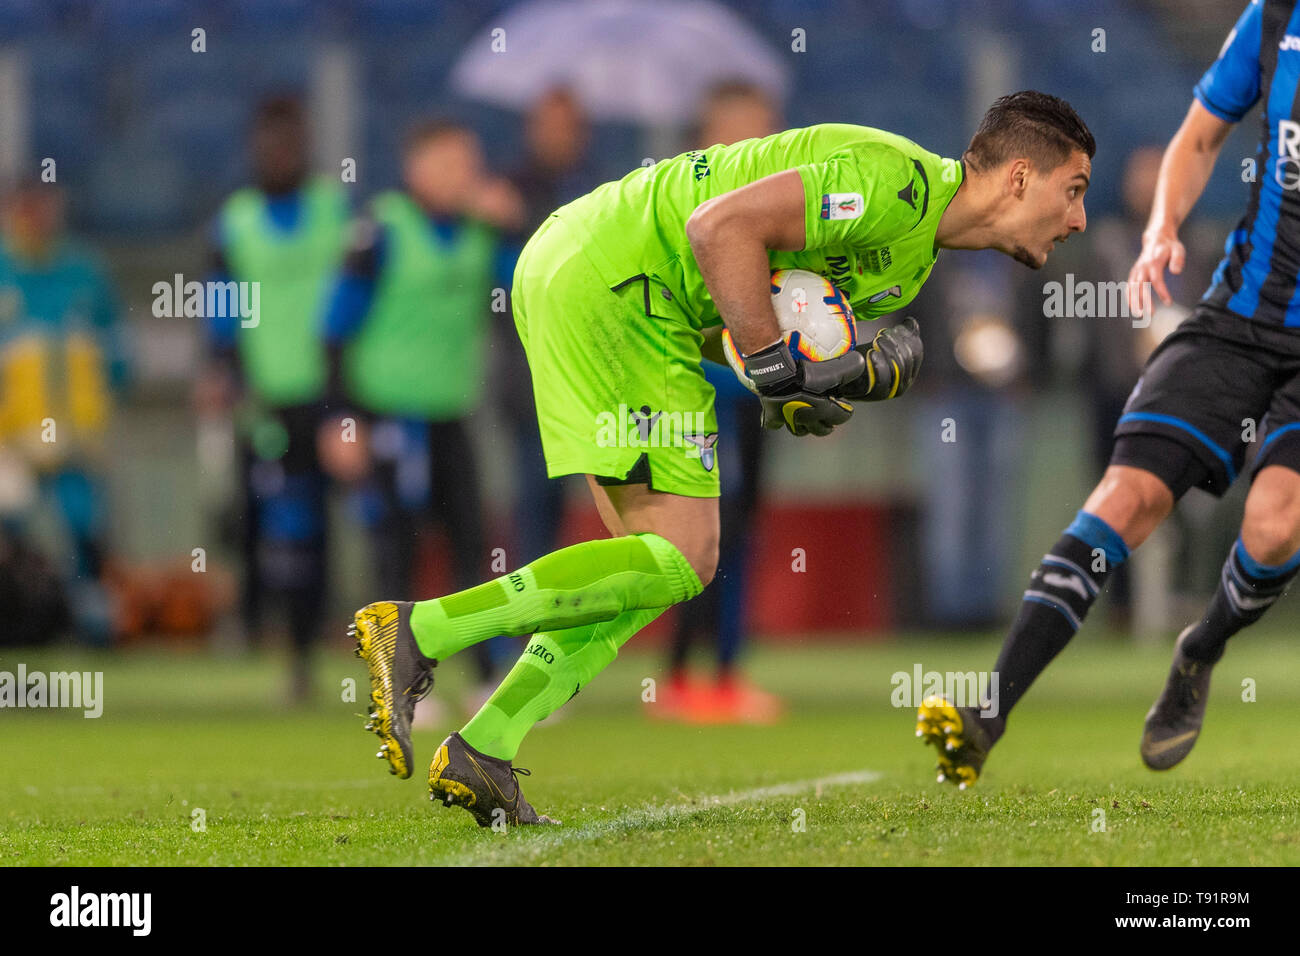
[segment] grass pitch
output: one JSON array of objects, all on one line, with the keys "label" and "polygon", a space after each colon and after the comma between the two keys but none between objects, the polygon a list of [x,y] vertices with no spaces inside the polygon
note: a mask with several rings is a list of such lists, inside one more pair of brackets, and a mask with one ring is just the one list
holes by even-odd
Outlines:
[{"label": "grass pitch", "polygon": [[[1239,636],[1215,674],[1206,732],[1185,765],[1162,775],[1145,770],[1137,755],[1142,719],[1167,673],[1169,646],[1145,650],[1093,636],[1076,640],[1022,703],[978,786],[965,793],[934,781],[932,752],[913,737],[914,709],[891,707],[892,673],[991,667],[997,639],[901,639],[892,644],[756,650],[751,670],[762,684],[786,696],[790,714],[775,727],[696,727],[650,721],[642,681],[663,676],[658,654],[629,651],[565,709],[563,720],[535,729],[516,762],[535,771],[524,783],[530,802],[565,825],[500,833],[476,828],[468,814],[429,803],[423,777],[435,744],[461,721],[457,703],[465,684],[455,660],[438,669],[438,693],[449,705],[444,727],[416,733],[416,775],[399,782],[374,758],[375,738],[361,729],[366,690],[360,663],[339,649],[322,656],[320,699],[304,711],[276,704],[282,673],[280,659],[150,651],[103,655],[48,651],[0,653],[0,670],[103,670],[105,713],[97,720],[66,711],[0,710],[0,862],[11,865],[381,865],[394,864],[891,865],[1294,865],[1300,862],[1300,771],[1286,742],[1300,719],[1300,648],[1280,630]],[[343,680],[355,678],[361,703],[341,701]],[[1247,679],[1254,681],[1255,702],[1242,700]]]}]

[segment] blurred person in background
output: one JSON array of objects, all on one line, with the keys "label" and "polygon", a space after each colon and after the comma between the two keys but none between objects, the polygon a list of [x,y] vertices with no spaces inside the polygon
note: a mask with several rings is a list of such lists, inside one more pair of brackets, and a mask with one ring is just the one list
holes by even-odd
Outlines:
[{"label": "blurred person in background", "polygon": [[525,159],[509,176],[523,204],[524,215],[522,228],[515,230],[515,235],[524,235],[532,225],[541,223],[557,208],[589,189],[596,177],[589,164],[590,129],[587,117],[580,102],[572,91],[561,86],[546,92],[536,100],[525,119]]},{"label": "blurred person in background", "polygon": [[259,314],[255,323],[228,309],[208,308],[209,362],[195,396],[201,417],[227,416],[235,410],[242,487],[243,621],[250,640],[260,642],[268,597],[284,604],[293,651],[291,695],[298,702],[310,696],[310,650],[319,634],[328,575],[327,478],[317,452],[316,435],[324,410],[328,365],[318,327],[328,287],[343,258],[349,219],[348,199],[339,180],[309,174],[309,125],[300,101],[280,96],[262,103],[255,114],[251,143],[255,183],[236,192],[224,203],[215,223],[212,282],[258,283]]},{"label": "blurred person in background", "polygon": [[[354,408],[363,422],[370,471],[359,500],[374,552],[379,591],[390,595],[416,591],[414,577],[421,518],[434,517],[445,531],[454,554],[452,586],[465,589],[480,580],[488,569],[488,551],[478,465],[468,417],[481,404],[486,376],[490,308],[495,288],[509,288],[514,257],[502,246],[501,233],[519,228],[524,212],[513,186],[488,174],[478,136],[466,126],[446,119],[421,122],[407,137],[403,158],[404,191],[387,191],[375,197],[356,227],[325,315],[325,337],[330,350],[332,419],[323,425],[320,441],[328,459],[356,448],[341,420]],[[477,688],[466,705],[472,710],[491,691],[495,657],[485,641],[474,653]],[[435,719],[426,707],[423,720]]]},{"label": "blurred person in background", "polygon": [[[58,184],[31,177],[14,184],[4,198],[0,266],[0,451],[7,489],[2,525],[10,560],[34,561],[29,539],[31,520],[42,497],[53,504],[71,543],[67,591],[74,629],[81,640],[103,646],[113,639],[112,613],[104,585],[107,542],[108,500],[103,476],[112,406],[127,382],[128,367],[119,300],[96,254],[65,235],[65,195]],[[38,616],[40,621],[62,623],[63,614],[56,609]],[[28,640],[39,641],[44,635],[31,634]]]},{"label": "blurred person in background", "polygon": [[[536,416],[531,377],[523,347],[511,323],[497,323],[493,328],[493,345],[502,384],[499,401],[503,422],[510,431],[510,444],[515,461],[516,498],[513,511],[514,553],[510,562],[531,560],[558,547],[567,481],[548,480]],[[525,118],[526,155],[522,164],[509,176],[523,203],[523,225],[508,237],[512,258],[552,211],[588,191],[598,182],[588,163],[589,127],[584,110],[572,91],[557,87],[539,97]]]},{"label": "blurred person in background", "polygon": [[[752,523],[758,507],[762,467],[766,448],[757,397],[742,385],[729,366],[703,361],[704,376],[714,386],[719,442],[735,451],[721,481],[720,512],[720,557],[714,585],[684,604],[675,620],[669,655],[670,680],[651,715],[695,723],[773,722],[784,709],[779,698],[756,687],[741,675],[736,661],[748,626],[747,595],[752,565]],[[700,148],[770,135],[783,127],[779,106],[765,90],[744,80],[720,83],[703,98],[691,145]],[[715,653],[715,671],[709,680],[692,680],[687,664],[692,644],[708,646]]]}]

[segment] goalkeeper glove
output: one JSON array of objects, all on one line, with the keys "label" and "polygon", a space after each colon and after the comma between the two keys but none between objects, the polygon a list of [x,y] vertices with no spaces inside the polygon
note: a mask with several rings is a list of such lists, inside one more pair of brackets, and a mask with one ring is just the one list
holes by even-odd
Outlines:
[{"label": "goalkeeper glove", "polygon": [[783,340],[744,358],[745,372],[757,388],[762,406],[762,425],[769,429],[787,428],[798,437],[807,434],[828,435],[834,427],[847,421],[852,413],[852,406],[829,394],[863,375],[864,358],[854,350],[832,359],[816,362],[796,359]]},{"label": "goalkeeper glove", "polygon": [[923,357],[923,347],[916,321],[909,316],[901,324],[880,330],[871,343],[857,345],[854,349],[866,358],[865,372],[856,380],[848,383],[839,393],[845,398],[864,401],[880,401],[895,398],[906,392],[918,375]]}]

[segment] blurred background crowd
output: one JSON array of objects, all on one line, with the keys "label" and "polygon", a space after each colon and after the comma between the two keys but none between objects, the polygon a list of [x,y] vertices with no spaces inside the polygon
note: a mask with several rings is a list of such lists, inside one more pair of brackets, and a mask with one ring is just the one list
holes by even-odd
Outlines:
[{"label": "blurred background crowd", "polygon": [[[1100,143],[1088,200],[1089,227],[1036,273],[994,253],[947,253],[908,313],[920,321],[927,349],[921,382],[905,401],[861,408],[851,426],[822,441],[759,433],[757,406],[726,368],[708,371],[718,389],[724,538],[718,582],[647,636],[665,641],[666,715],[703,722],[776,719],[781,701],[744,680],[736,666],[745,640],[881,639],[907,629],[979,633],[1005,625],[1035,541],[1050,540],[1107,461],[1112,426],[1147,353],[1203,290],[1246,193],[1240,162],[1254,154],[1254,128],[1236,131],[1186,234],[1190,264],[1174,286],[1177,304],[1144,329],[1123,317],[1048,316],[1045,283],[1121,281],[1135,256],[1163,150],[1240,4],[1151,0],[851,0],[457,2],[435,0],[4,0],[0,31],[0,646],[67,637],[102,647],[163,640],[226,648],[291,647],[293,693],[311,693],[310,649],[323,639],[339,643],[349,611],[377,597],[428,597],[497,575],[596,528],[582,482],[547,481],[532,406],[532,385],[509,313],[513,257],[553,208],[656,157],[818,122],[849,122],[891,129],[942,155],[959,156],[984,108],[1001,93],[1035,87],[1069,99]],[[1108,594],[1112,622],[1122,635],[1166,636],[1212,587],[1238,515],[1194,491]],[[190,283],[257,283],[257,322],[184,292]],[[501,638],[471,662],[483,689],[518,650]],[[836,546],[816,534],[828,522],[846,533]]]}]

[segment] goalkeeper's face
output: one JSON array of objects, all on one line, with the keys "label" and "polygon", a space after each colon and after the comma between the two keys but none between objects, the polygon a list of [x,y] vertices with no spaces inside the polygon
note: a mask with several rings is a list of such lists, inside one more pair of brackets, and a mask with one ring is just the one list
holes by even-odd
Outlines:
[{"label": "goalkeeper's face", "polygon": [[1014,199],[1008,214],[1006,251],[1018,261],[1034,269],[1042,268],[1057,242],[1063,242],[1072,234],[1086,229],[1084,201],[1091,171],[1091,161],[1084,151],[1074,151],[1067,160],[1051,170],[1043,170],[1027,160],[1012,160],[1008,179],[1010,196]]}]

